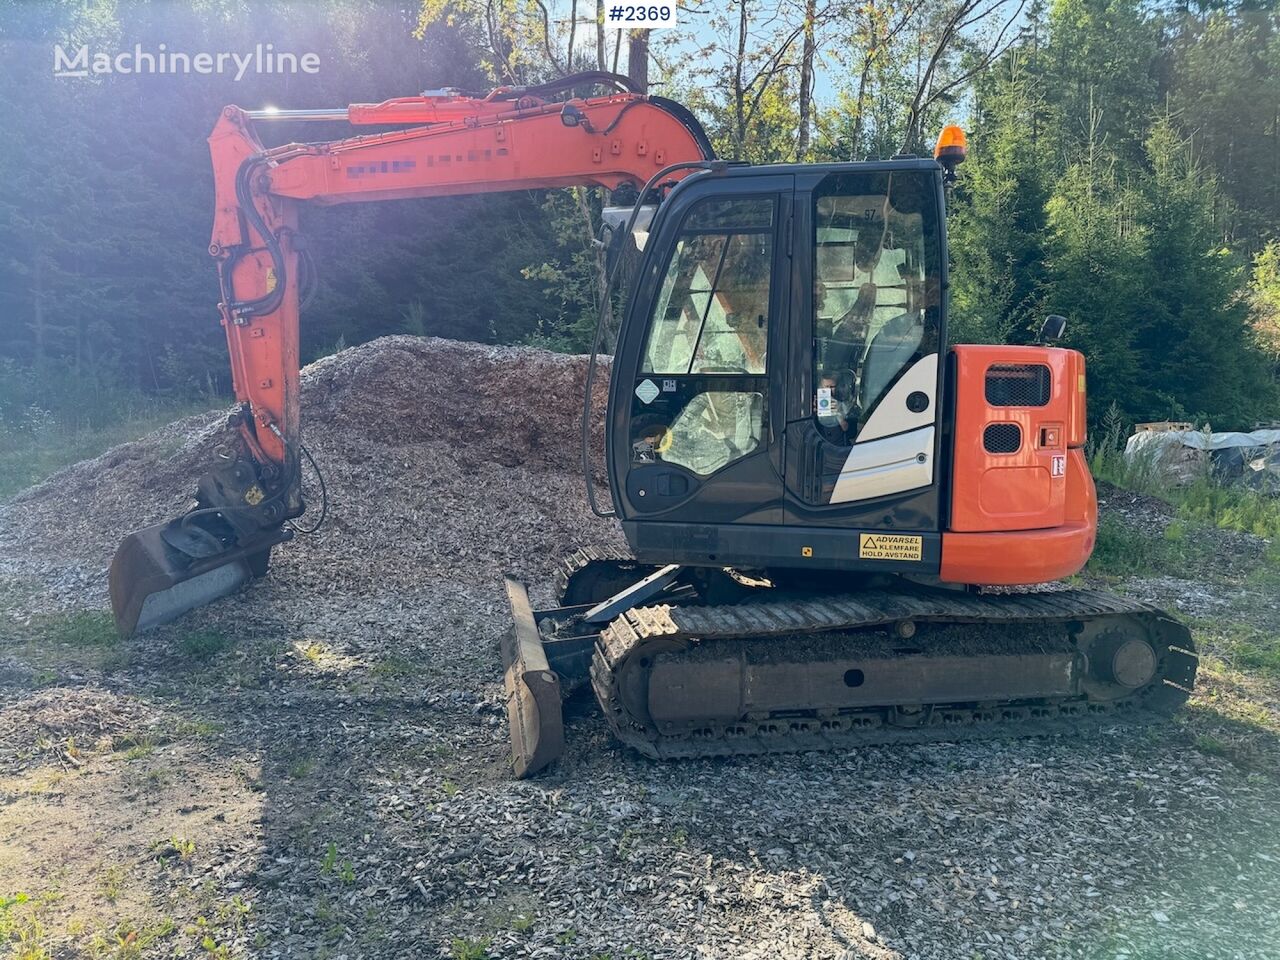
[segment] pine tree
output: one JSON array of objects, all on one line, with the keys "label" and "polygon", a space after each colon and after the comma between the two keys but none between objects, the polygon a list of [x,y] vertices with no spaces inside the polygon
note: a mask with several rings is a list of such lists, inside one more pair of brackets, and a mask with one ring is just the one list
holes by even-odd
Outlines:
[{"label": "pine tree", "polygon": [[1068,318],[1067,345],[1081,350],[1088,360],[1089,406],[1095,417],[1116,404],[1130,420],[1156,405],[1135,341],[1140,311],[1133,295],[1142,279],[1147,237],[1133,216],[1138,201],[1134,191],[1117,177],[1115,159],[1103,149],[1096,116],[1082,153],[1056,185],[1047,204],[1046,293],[1056,310]]},{"label": "pine tree", "polygon": [[1155,74],[1157,53],[1155,25],[1143,12],[1141,0],[1054,0],[1050,16],[1050,74],[1055,95],[1057,118],[1055,127],[1066,160],[1078,146],[1091,137],[1123,162],[1139,162],[1148,121],[1157,108]]},{"label": "pine tree", "polygon": [[971,143],[972,157],[965,167],[952,205],[950,241],[953,265],[952,339],[982,342],[1024,341],[1038,325],[1044,281],[1043,268],[1046,209],[1051,175],[1052,145],[1043,130],[1043,78],[1034,40],[1011,51],[979,85]]},{"label": "pine tree", "polygon": [[[1217,194],[1215,182],[1195,161],[1167,116],[1156,121],[1146,142],[1148,169],[1140,187],[1142,200],[1136,215],[1148,240],[1143,273],[1134,288],[1134,298],[1142,305],[1136,320],[1135,347],[1152,390],[1172,415],[1211,420],[1218,427],[1249,427],[1275,399],[1274,386],[1250,333],[1243,272],[1237,259],[1221,243],[1214,222]],[[1147,411],[1151,415],[1164,415],[1159,407]]]}]

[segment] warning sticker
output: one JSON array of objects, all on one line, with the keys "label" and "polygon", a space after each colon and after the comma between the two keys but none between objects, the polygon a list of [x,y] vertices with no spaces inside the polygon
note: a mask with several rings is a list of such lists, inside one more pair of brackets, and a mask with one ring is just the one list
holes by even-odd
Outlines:
[{"label": "warning sticker", "polygon": [[650,404],[660,393],[658,386],[651,379],[644,379],[635,389],[635,395],[646,405]]},{"label": "warning sticker", "polygon": [[901,561],[918,561],[922,559],[922,550],[923,540],[922,536],[882,534],[865,534],[860,534],[859,545],[859,558]]}]

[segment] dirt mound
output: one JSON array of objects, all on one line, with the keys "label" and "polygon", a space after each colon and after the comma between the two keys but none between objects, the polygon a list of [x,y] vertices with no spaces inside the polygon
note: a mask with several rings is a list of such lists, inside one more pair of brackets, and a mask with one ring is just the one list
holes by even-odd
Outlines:
[{"label": "dirt mound", "polygon": [[[329,434],[338,432],[393,446],[425,442],[444,442],[464,447],[469,458],[507,466],[530,464],[568,472],[576,471],[586,364],[584,358],[522,347],[488,346],[438,339],[401,336],[384,338],[319,361],[304,370],[303,411],[306,435]],[[596,389],[598,402],[603,402],[607,377]]]},{"label": "dirt mound", "polygon": [[[578,454],[586,359],[520,347],[498,347],[400,335],[381,339],[329,356],[305,368],[302,375],[303,438],[323,470],[330,498],[330,520],[321,532],[275,551],[280,564],[310,563],[316,578],[340,578],[348,588],[380,578],[408,584],[422,570],[523,567],[574,545],[590,525],[597,540],[613,537],[611,525],[589,524]],[[187,418],[62,471],[0,509],[0,573],[36,578],[51,590],[52,606],[98,604],[103,598],[106,566],[121,537],[131,530],[172,517],[189,505],[196,480],[227,433],[224,411]],[[598,410],[604,408],[607,368],[593,397]]]}]

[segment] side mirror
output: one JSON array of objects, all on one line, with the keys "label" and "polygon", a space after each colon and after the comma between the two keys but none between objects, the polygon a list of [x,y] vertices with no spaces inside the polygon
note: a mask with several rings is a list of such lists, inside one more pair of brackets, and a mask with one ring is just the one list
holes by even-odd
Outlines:
[{"label": "side mirror", "polygon": [[1050,315],[1044,320],[1037,339],[1037,344],[1043,344],[1061,339],[1065,332],[1067,323],[1066,318],[1059,315]]}]

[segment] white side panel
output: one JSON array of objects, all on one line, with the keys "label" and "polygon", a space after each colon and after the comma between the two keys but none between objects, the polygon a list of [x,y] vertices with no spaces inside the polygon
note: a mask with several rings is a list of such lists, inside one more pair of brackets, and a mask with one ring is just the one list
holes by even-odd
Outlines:
[{"label": "white side panel", "polygon": [[868,499],[928,486],[932,483],[935,429],[931,424],[920,429],[853,446],[837,479],[830,502],[834,504]]},{"label": "white side panel", "polygon": [[[934,353],[922,358],[909,368],[875,408],[859,432],[855,442],[860,443],[934,424],[937,416],[936,394],[938,370],[938,354]],[[916,391],[924,393],[929,399],[929,405],[919,413],[913,413],[906,406],[907,396]]]}]

